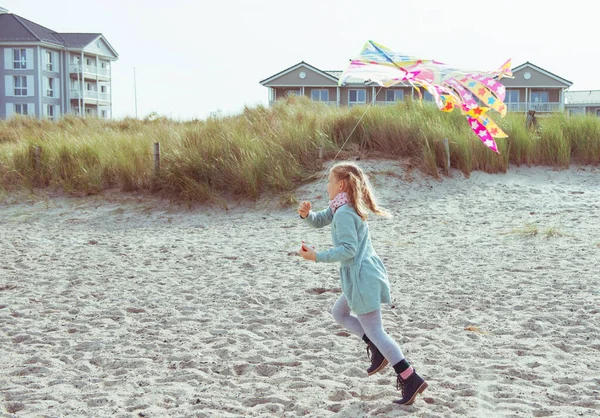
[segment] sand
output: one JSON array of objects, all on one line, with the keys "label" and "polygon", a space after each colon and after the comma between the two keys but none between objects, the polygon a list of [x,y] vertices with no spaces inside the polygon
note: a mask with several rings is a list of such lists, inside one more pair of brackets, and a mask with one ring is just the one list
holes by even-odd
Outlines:
[{"label": "sand", "polygon": [[[283,209],[267,200],[254,203],[232,203],[228,211],[213,206],[179,207],[155,199],[131,197],[80,198],[48,197],[25,201],[5,196],[0,206],[0,411],[4,416],[195,417],[372,417],[559,417],[600,416],[600,169],[579,166],[559,172],[548,168],[511,167],[507,174],[474,173],[468,179],[456,170],[440,181],[409,172],[397,161],[360,161],[374,183],[382,205],[393,213],[393,219],[372,218],[370,224],[373,243],[389,271],[393,303],[383,309],[385,327],[430,386],[411,407],[401,407],[391,402],[399,396],[390,366],[368,378],[365,345],[334,322],[329,311],[340,293],[337,265],[308,263],[294,254],[303,239],[321,249],[331,246],[330,229],[313,230],[300,221],[294,208]],[[314,182],[296,190],[298,199],[311,199],[315,208],[325,208],[325,179],[313,194]]]}]

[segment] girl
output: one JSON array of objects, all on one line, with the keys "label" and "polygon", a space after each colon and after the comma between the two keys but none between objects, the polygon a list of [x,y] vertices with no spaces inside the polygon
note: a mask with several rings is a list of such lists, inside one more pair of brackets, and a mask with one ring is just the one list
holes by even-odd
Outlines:
[{"label": "girl", "polygon": [[300,254],[304,259],[319,262],[340,262],[340,269],[342,294],[334,305],[332,312],[334,320],[365,341],[372,365],[367,370],[369,376],[381,371],[390,362],[397,374],[397,386],[403,397],[393,402],[407,406],[413,403],[417,395],[425,390],[428,385],[407,362],[399,346],[382,328],[381,303],[390,303],[389,283],[384,265],[372,247],[367,221],[367,209],[383,217],[389,214],[377,206],[369,183],[364,173],[356,164],[345,162],[335,165],[330,170],[327,190],[330,201],[327,209],[316,213],[312,212],[310,202],[302,202],[298,209],[299,215],[312,227],[319,228],[331,224],[331,230],[334,247],[328,251],[316,252],[312,247],[302,244]]}]

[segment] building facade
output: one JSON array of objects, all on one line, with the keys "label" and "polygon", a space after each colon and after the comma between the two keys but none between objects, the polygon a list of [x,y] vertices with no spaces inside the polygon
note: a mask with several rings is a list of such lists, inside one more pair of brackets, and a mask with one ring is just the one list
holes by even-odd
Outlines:
[{"label": "building facade", "polygon": [[566,93],[566,100],[565,107],[570,115],[594,115],[600,117],[600,90],[586,90],[584,91],[572,91]]},{"label": "building facade", "polygon": [[537,113],[563,112],[565,108],[565,92],[573,83],[546,70],[531,63],[527,62],[512,69],[514,79],[504,78],[499,81],[506,87],[505,102],[509,111],[518,112],[527,112],[534,109]]},{"label": "building facade", "polygon": [[16,114],[54,120],[65,114],[73,114],[83,116],[92,116],[108,119],[112,117],[112,97],[111,64],[118,59],[118,54],[101,33],[58,33],[0,8],[0,119],[6,119]]},{"label": "building facade", "polygon": [[[350,106],[371,103],[378,105],[392,104],[407,97],[416,98],[419,94],[409,84],[400,84],[390,88],[381,88],[374,83],[367,82],[350,78],[344,86],[338,86],[338,81],[343,72],[338,70],[331,71],[321,70],[304,62],[301,62],[259,82],[269,89],[269,104],[291,95],[297,95],[306,96],[314,100],[337,106]],[[512,69],[514,75],[514,79],[504,78],[499,81],[506,87],[506,94],[505,101],[510,112],[527,112],[534,109],[538,114],[548,114],[554,112],[561,112],[565,110],[566,90],[572,86],[571,82],[531,63],[527,62]],[[423,94],[423,100],[428,101],[434,100],[426,90]]]}]

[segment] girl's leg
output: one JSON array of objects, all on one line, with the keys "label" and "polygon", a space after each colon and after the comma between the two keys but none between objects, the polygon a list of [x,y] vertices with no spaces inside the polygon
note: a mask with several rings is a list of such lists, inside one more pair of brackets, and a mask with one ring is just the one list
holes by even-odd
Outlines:
[{"label": "girl's leg", "polygon": [[380,309],[363,315],[357,316],[367,336],[378,348],[392,366],[397,374],[397,388],[402,392],[402,398],[393,402],[403,405],[409,405],[413,403],[417,395],[425,390],[428,386],[424,379],[416,373],[414,369],[406,360],[399,346],[383,329]]},{"label": "girl's leg", "polygon": [[351,315],[351,310],[343,293],[338,299],[334,305],[332,310],[332,314],[335,321],[339,324],[343,326],[351,332],[361,338],[362,338],[365,333],[361,324],[356,316]]},{"label": "girl's leg", "polygon": [[367,354],[371,361],[371,365],[367,370],[368,375],[371,376],[384,368],[387,364],[385,357],[378,351],[376,345],[369,340],[365,334],[365,332],[358,318],[351,314],[351,310],[343,293],[338,299],[333,308],[332,313],[336,322],[343,326],[363,340],[367,345]]},{"label": "girl's leg", "polygon": [[381,314],[381,310],[377,310],[372,312],[358,316],[358,320],[362,326],[364,332],[368,338],[379,350],[391,365],[395,365],[404,359],[404,356],[398,344],[387,334],[383,328]]}]

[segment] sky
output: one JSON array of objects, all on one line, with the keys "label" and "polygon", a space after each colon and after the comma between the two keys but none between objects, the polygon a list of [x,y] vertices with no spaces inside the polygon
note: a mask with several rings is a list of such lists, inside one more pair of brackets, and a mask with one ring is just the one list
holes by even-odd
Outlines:
[{"label": "sky", "polygon": [[324,70],[343,70],[351,58],[357,56],[366,41],[373,40],[395,51],[440,61],[459,68],[494,70],[511,57],[514,67],[528,61],[572,82],[571,90],[600,89],[598,41],[600,2],[593,0],[572,0],[567,3],[537,0],[471,1],[426,0],[415,1],[290,0],[171,0],[167,1],[143,0],[0,0],[0,7],[58,32],[83,32],[102,33],[120,56],[112,66],[113,117],[117,119],[135,115],[137,89],[137,114],[141,118],[153,112],[179,120],[202,119],[214,114],[226,115],[239,113],[245,106],[268,105],[268,89],[260,85],[260,81],[302,61]]}]

